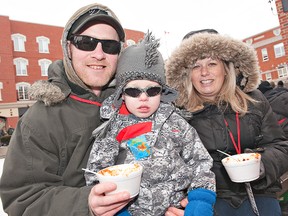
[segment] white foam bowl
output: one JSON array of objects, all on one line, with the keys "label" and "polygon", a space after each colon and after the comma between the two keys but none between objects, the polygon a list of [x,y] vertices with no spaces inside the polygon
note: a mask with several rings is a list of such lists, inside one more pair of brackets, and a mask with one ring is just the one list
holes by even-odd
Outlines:
[{"label": "white foam bowl", "polygon": [[139,194],[141,178],[143,170],[143,168],[140,164],[136,163],[137,164],[124,164],[112,166],[101,170],[96,174],[98,179],[100,183],[107,182],[112,182],[116,184],[117,185],[117,189],[111,192],[106,193],[106,195],[113,194],[125,191],[129,192],[131,198],[136,196]]},{"label": "white foam bowl", "polygon": [[245,182],[249,182],[255,180],[259,178],[260,171],[260,167],[261,155],[258,153],[242,153],[244,154],[239,154],[228,157],[225,158],[221,161],[225,168],[231,180],[234,182],[240,183]]}]

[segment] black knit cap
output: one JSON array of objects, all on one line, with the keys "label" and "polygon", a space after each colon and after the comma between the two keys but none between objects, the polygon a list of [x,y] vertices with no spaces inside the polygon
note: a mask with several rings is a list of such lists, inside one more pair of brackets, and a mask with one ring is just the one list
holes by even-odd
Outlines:
[{"label": "black knit cap", "polygon": [[258,88],[263,94],[267,91],[273,89],[273,88],[269,82],[267,81],[262,81],[259,86]]},{"label": "black knit cap", "polygon": [[199,33],[203,33],[205,32],[207,33],[218,34],[218,31],[217,31],[213,29],[203,29],[199,30],[191,31],[184,36],[183,40],[188,38],[195,34]]},{"label": "black knit cap", "polygon": [[284,84],[282,80],[281,80],[280,81],[279,80],[277,84],[278,88],[279,86],[282,87],[284,86]]}]

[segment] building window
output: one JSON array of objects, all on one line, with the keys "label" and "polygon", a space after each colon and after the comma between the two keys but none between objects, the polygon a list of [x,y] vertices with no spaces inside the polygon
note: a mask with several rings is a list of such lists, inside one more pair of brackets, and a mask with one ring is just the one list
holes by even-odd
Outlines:
[{"label": "building window", "polygon": [[284,56],[285,56],[284,44],[282,43],[274,45],[274,47],[275,57],[278,58]]},{"label": "building window", "polygon": [[264,62],[269,60],[267,49],[267,48],[264,48],[262,49],[261,50],[263,63]]},{"label": "building window", "polygon": [[38,37],[36,39],[37,44],[38,42],[39,52],[40,53],[49,53],[49,48],[50,40],[47,38],[43,36]]},{"label": "building window", "polygon": [[281,29],[279,28],[274,30],[273,29],[273,33],[275,36],[279,36],[281,32]]},{"label": "building window", "polygon": [[288,1],[286,0],[282,0],[282,4],[283,10],[285,13],[288,12]]},{"label": "building window", "polygon": [[49,65],[53,62],[51,60],[45,59],[40,59],[38,62],[39,65],[41,69],[41,76],[48,76],[48,69]]},{"label": "building window", "polygon": [[287,77],[288,75],[288,66],[286,65],[280,65],[280,67],[279,65],[277,69],[278,73],[278,76],[281,77]]},{"label": "building window", "polygon": [[24,35],[20,34],[12,34],[11,39],[13,40],[14,50],[14,51],[21,52],[25,52],[25,47],[26,37]]},{"label": "building window", "polygon": [[130,39],[129,38],[126,42],[127,46],[130,46],[136,44],[136,42],[134,40]]},{"label": "building window", "polygon": [[251,39],[247,39],[246,42],[248,45],[252,45],[253,41],[253,39],[249,38]]},{"label": "building window", "polygon": [[2,94],[3,84],[4,83],[0,82],[0,101],[2,101]]},{"label": "building window", "polygon": [[17,58],[13,60],[14,64],[16,68],[16,75],[19,76],[27,76],[28,74],[27,70],[28,60],[23,58]]},{"label": "building window", "polygon": [[18,98],[19,102],[21,100],[29,100],[28,94],[28,90],[30,86],[30,84],[28,83],[21,82],[23,83],[17,83],[16,86]]},{"label": "building window", "polygon": [[266,80],[271,80],[272,78],[271,73],[266,73],[265,76],[266,76]]}]

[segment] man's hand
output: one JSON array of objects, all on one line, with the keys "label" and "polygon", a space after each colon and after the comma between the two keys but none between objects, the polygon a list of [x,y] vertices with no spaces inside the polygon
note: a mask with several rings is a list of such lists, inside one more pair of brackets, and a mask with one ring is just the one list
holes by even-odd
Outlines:
[{"label": "man's hand", "polygon": [[90,209],[93,213],[96,216],[113,216],[123,208],[131,201],[129,192],[123,192],[111,195],[105,195],[105,192],[109,192],[115,190],[117,186],[113,183],[106,182],[108,183],[100,183],[96,185],[92,188],[88,198],[88,204]]}]

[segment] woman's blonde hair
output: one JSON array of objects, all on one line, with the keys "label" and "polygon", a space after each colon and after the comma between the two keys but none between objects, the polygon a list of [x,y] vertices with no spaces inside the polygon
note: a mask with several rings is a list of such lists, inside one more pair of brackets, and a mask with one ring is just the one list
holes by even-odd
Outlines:
[{"label": "woman's blonde hair", "polygon": [[236,75],[233,63],[227,63],[220,60],[223,63],[225,71],[225,77],[223,85],[218,95],[214,101],[208,100],[202,97],[192,84],[191,79],[191,72],[189,73],[185,82],[184,83],[184,88],[186,89],[187,93],[189,99],[187,104],[184,105],[184,108],[191,112],[194,112],[198,110],[203,108],[205,102],[216,105],[220,108],[223,109],[223,104],[225,109],[229,104],[234,112],[238,112],[241,116],[245,115],[248,111],[248,103],[250,102],[255,103],[256,101],[249,96],[240,89],[236,84]]}]

